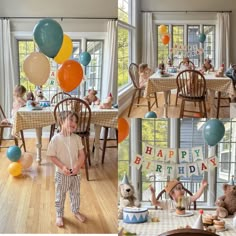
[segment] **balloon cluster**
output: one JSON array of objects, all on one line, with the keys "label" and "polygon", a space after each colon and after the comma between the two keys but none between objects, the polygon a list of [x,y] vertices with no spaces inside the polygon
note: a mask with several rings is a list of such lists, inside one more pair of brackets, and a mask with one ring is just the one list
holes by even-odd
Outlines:
[{"label": "balloon cluster", "polygon": [[56,63],[61,64],[58,70],[57,77],[58,82],[64,92],[69,92],[75,89],[81,82],[83,78],[83,69],[80,63],[85,66],[89,64],[91,60],[91,56],[88,52],[84,52],[80,54],[79,58],[79,62],[72,60],[67,60],[71,57],[73,50],[73,46],[72,41],[68,35],[64,34],[62,28],[58,22],[52,19],[47,18],[39,21],[35,26],[33,30],[33,37],[36,44],[40,52],[34,52],[28,55],[23,64],[23,69],[27,77],[30,82],[37,86],[41,86],[46,83],[49,77],[50,73],[50,65],[49,61],[47,57],[53,58]]},{"label": "balloon cluster", "polygon": [[27,153],[24,153],[22,156],[21,149],[17,146],[12,146],[10,147],[9,147],[6,154],[8,158],[11,162],[9,166],[8,167],[8,172],[13,176],[17,176],[21,175],[23,169],[27,169],[28,168],[32,165],[33,161],[33,158],[31,154]]},{"label": "balloon cluster", "polygon": [[161,38],[163,44],[166,45],[168,44],[170,40],[170,36],[168,34],[167,30],[167,26],[163,25],[160,25],[158,28],[159,33],[162,35]]}]

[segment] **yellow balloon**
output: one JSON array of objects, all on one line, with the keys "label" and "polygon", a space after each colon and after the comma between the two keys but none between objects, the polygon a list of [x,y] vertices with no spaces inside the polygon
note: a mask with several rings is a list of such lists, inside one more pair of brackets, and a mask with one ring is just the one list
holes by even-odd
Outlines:
[{"label": "yellow balloon", "polygon": [[69,36],[68,37],[65,33],[63,37],[63,42],[61,47],[58,53],[54,58],[55,61],[59,64],[61,64],[68,59],[71,55],[73,50],[73,46],[72,41]]},{"label": "yellow balloon", "polygon": [[9,174],[11,174],[13,176],[19,176],[22,172],[22,167],[21,163],[17,162],[13,162],[8,166],[8,170]]},{"label": "yellow balloon", "polygon": [[26,75],[26,76],[30,82],[37,86],[42,86],[46,82],[49,77],[50,73],[50,64],[48,58],[43,54],[39,52],[34,52],[29,55],[28,55],[24,61],[23,65],[23,69]]},{"label": "yellow balloon", "polygon": [[167,32],[167,27],[164,25],[160,25],[158,29],[160,34],[166,34]]},{"label": "yellow balloon", "polygon": [[32,165],[33,161],[33,159],[32,155],[28,153],[24,153],[24,155],[19,159],[19,163],[21,163],[23,169],[27,169],[28,168]]}]

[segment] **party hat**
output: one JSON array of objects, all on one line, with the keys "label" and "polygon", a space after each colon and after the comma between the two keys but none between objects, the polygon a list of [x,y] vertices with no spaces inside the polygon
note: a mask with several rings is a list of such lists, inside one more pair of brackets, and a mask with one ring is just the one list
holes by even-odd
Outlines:
[{"label": "party hat", "polygon": [[126,173],[124,173],[124,178],[123,176],[122,184],[126,184],[129,185],[129,182],[128,177]]},{"label": "party hat", "polygon": [[192,228],[198,229],[202,229],[203,231],[203,225],[202,218],[203,210],[200,210],[199,213],[200,213]]}]

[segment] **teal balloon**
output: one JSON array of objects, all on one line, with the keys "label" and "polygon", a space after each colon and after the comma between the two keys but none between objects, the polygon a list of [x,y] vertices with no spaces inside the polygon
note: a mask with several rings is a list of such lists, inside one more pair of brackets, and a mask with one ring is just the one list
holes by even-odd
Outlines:
[{"label": "teal balloon", "polygon": [[38,47],[40,51],[41,52],[47,56],[51,58],[55,57],[59,51],[62,45],[63,39],[63,31],[59,23],[54,20],[50,19],[43,19],[38,22],[38,24],[34,27],[33,32],[33,34],[34,40]]},{"label": "teal balloon", "polygon": [[223,138],[225,133],[225,129],[224,125],[220,120],[216,119],[211,119],[206,122],[204,126],[203,131],[204,138],[206,142],[209,146],[214,146]]},{"label": "teal balloon", "polygon": [[157,118],[157,116],[155,112],[151,111],[145,114],[145,118]]},{"label": "teal balloon", "polygon": [[21,155],[21,149],[17,146],[12,146],[8,148],[7,151],[7,155],[8,159],[12,161],[12,162],[16,162],[20,159]]},{"label": "teal balloon", "polygon": [[82,65],[86,66],[90,63],[91,59],[91,55],[87,52],[82,52],[79,56],[79,61]]},{"label": "teal balloon", "polygon": [[206,39],[206,35],[203,33],[202,32],[199,36],[199,42],[204,43]]}]

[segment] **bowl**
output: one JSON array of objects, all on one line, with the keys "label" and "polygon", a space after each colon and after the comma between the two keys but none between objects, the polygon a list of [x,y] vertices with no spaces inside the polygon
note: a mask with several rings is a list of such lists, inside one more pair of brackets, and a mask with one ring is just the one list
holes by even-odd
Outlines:
[{"label": "bowl", "polygon": [[146,208],[134,208],[128,207],[123,209],[123,222],[126,223],[143,223],[147,221],[148,219],[148,209]]},{"label": "bowl", "polygon": [[42,107],[49,107],[50,105],[50,101],[39,101],[39,105]]}]

